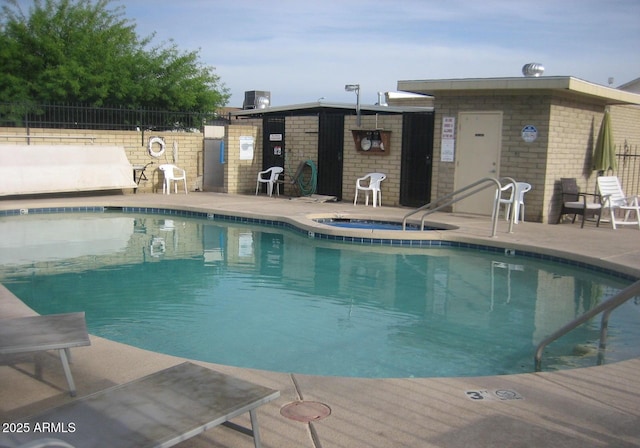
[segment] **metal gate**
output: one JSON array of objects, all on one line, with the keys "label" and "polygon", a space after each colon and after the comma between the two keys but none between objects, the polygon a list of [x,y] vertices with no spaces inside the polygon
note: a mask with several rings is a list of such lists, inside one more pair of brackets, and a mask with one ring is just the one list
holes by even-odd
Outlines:
[{"label": "metal gate", "polygon": [[318,168],[317,193],[322,195],[335,196],[338,201],[342,199],[343,152],[344,140],[344,115],[340,114],[321,112],[319,116],[318,159]]},{"label": "metal gate", "polygon": [[212,139],[204,138],[204,158],[203,162],[204,166],[203,175],[203,191],[210,192],[220,192],[224,191],[224,144],[223,139]]},{"label": "metal gate", "polygon": [[423,113],[403,113],[403,128],[400,187],[400,204],[405,206],[418,207],[431,201],[431,195],[432,165],[434,129],[434,113],[430,112]]},{"label": "metal gate", "polygon": [[274,166],[285,167],[285,117],[264,117],[263,122],[263,170]]}]

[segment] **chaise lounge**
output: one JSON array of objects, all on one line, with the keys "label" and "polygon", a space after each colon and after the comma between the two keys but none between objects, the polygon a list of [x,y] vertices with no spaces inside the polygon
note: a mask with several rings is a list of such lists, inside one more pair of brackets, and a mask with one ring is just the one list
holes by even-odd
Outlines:
[{"label": "chaise lounge", "polygon": [[[0,356],[11,356],[53,350],[58,350],[61,361],[69,387],[70,395],[75,396],[76,390],[69,364],[70,360],[70,351],[71,347],[87,346],[91,344],[87,331],[84,312],[74,313],[21,317],[0,319]],[[36,376],[41,378],[41,371],[36,363]]]},{"label": "chaise lounge", "polygon": [[[71,446],[77,448],[106,447],[131,448],[156,447],[170,447],[221,424],[253,437],[255,448],[261,447],[256,408],[279,397],[279,391],[250,383],[189,362],[186,362],[128,383],[112,387],[73,401],[20,421],[20,425],[30,427],[29,431],[6,433],[0,433],[0,447],[39,446]],[[251,429],[229,422],[234,418],[248,412],[251,416]],[[45,423],[57,425],[54,434],[46,435],[34,428]]]}]

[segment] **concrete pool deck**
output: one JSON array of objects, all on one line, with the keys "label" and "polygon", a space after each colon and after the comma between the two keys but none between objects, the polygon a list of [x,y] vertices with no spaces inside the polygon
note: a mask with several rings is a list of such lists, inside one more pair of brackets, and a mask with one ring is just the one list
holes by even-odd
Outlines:
[{"label": "concrete pool deck", "polygon": [[[640,362],[640,358],[608,365],[564,371],[485,377],[386,379],[363,379],[328,377],[260,371],[203,363],[216,369],[281,391],[281,398],[258,409],[263,446],[276,448],[437,447],[625,447],[640,446]],[[605,222],[598,228],[590,222],[581,230],[579,224],[546,225],[526,222],[518,224],[512,234],[507,233],[507,223],[501,220],[496,238],[490,238],[490,223],[487,217],[438,213],[428,221],[450,224],[460,228],[435,233],[448,239],[525,250],[532,248],[550,255],[570,254],[572,258],[640,277],[640,231],[632,226],[615,231]],[[146,194],[84,197],[3,199],[0,203],[0,210],[47,207],[98,206],[141,206],[183,209],[245,215],[275,219],[280,217],[331,231],[309,220],[308,214],[398,220],[410,209],[386,207],[376,208],[352,205],[348,202],[324,203],[290,199],[205,193],[191,193],[187,195]],[[183,361],[177,358],[146,351],[92,336],[92,346],[74,349],[72,370],[80,396],[154,372]],[[57,359],[53,355],[44,357],[44,381],[32,379],[33,365],[22,364],[19,369],[0,365],[0,422],[12,421],[69,400],[64,375]],[[226,428],[216,428],[178,446],[185,447],[253,447],[251,438]],[[298,400],[322,402],[331,408],[331,416],[304,424],[284,417],[279,413],[282,406]],[[0,318],[25,315],[33,312],[4,289],[0,287]],[[473,396],[484,396],[483,400],[472,400]],[[237,421],[247,425],[248,417]]]}]

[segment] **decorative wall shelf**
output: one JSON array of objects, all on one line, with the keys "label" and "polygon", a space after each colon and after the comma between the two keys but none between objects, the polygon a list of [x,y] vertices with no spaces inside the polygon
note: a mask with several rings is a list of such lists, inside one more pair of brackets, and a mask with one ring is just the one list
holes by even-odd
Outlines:
[{"label": "decorative wall shelf", "polygon": [[387,131],[378,129],[374,130],[352,130],[355,147],[358,152],[369,154],[384,155],[389,154],[390,150],[390,139],[391,131]]}]

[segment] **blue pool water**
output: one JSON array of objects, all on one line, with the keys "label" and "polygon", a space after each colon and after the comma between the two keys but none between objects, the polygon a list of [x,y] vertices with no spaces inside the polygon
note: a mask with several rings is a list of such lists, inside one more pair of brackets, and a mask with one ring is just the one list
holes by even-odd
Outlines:
[{"label": "blue pool water", "polygon": [[[90,333],[154,351],[222,364],[296,373],[367,377],[418,377],[490,375],[532,371],[535,344],[566,322],[628,285],[630,281],[593,270],[579,269],[558,262],[455,247],[427,248],[389,247],[319,241],[299,232],[272,227],[163,215],[116,213],[20,215],[0,218],[0,282],[41,314],[85,311]],[[599,322],[594,321],[551,345],[543,361],[546,369],[594,365]],[[640,306],[632,300],[612,314],[607,362],[640,356]]]},{"label": "blue pool water", "polygon": [[[361,229],[378,230],[403,230],[403,227],[402,223],[386,221],[372,220],[348,218],[318,218],[314,221],[334,227]],[[412,224],[407,224],[404,230],[420,230],[420,227]],[[425,227],[425,230],[433,230],[431,229]]]}]

